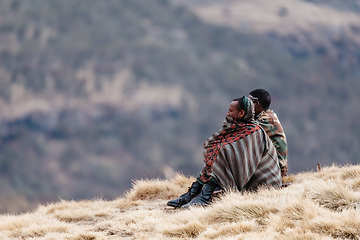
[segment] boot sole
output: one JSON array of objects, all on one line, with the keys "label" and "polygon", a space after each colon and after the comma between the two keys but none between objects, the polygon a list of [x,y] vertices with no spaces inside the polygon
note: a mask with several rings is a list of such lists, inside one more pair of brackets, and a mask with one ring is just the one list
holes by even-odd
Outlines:
[{"label": "boot sole", "polygon": [[[175,208],[179,208],[184,205],[175,204],[175,203],[167,203],[167,205]],[[185,205],[185,204],[184,204]]]}]

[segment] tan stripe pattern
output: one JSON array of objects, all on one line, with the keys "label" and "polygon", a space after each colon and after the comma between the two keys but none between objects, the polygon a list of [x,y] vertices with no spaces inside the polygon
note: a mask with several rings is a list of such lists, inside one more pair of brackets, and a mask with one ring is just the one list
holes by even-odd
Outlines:
[{"label": "tan stripe pattern", "polygon": [[281,178],[280,168],[275,147],[263,129],[261,127],[259,130],[237,141],[222,147],[214,162],[212,170],[212,175],[218,182],[223,189],[236,189],[240,191],[251,190],[256,190],[261,185],[267,185],[275,187],[280,187],[282,183]]}]

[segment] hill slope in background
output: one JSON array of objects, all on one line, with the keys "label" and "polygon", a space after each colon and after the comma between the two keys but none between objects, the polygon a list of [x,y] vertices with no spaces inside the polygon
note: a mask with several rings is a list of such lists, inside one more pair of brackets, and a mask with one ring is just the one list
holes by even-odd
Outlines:
[{"label": "hill slope in background", "polygon": [[[359,51],[360,47],[360,16],[355,6],[355,1],[295,1],[278,0],[269,2],[264,0],[252,1],[231,0],[225,1],[214,1],[210,4],[204,4],[204,1],[178,1],[188,3],[190,9],[205,21],[220,26],[229,27],[243,34],[255,34],[269,42],[271,47],[276,49],[276,54],[267,59],[270,69],[261,68],[262,55],[258,57],[259,62],[250,64],[246,58],[247,69],[256,68],[255,78],[263,79],[259,86],[266,86],[265,82],[275,84],[268,87],[277,100],[272,106],[277,110],[284,125],[288,137],[290,154],[293,160],[291,170],[295,171],[304,170],[305,162],[310,163],[314,159],[321,162],[346,162],[350,161],[346,154],[355,150],[360,139],[350,132],[359,133],[358,128],[354,126],[357,115],[357,98],[360,88],[360,73],[359,69],[360,59]],[[291,55],[289,62],[284,61],[280,67],[275,64],[278,54],[284,51]],[[300,68],[300,72],[291,72]],[[258,76],[263,72],[265,76]],[[244,82],[252,79],[248,77]],[[344,130],[340,132],[333,129]],[[238,77],[243,80],[243,75]]]},{"label": "hill slope in background", "polygon": [[322,164],[339,163],[357,163],[360,130],[358,126],[360,93],[360,21],[359,12],[353,7],[354,1],[325,1],[274,0],[270,6],[268,1],[212,1],[158,0],[148,1],[136,0],[110,1],[46,0],[22,1],[0,1],[0,142],[0,212],[23,212],[45,203],[63,199],[116,198],[130,187],[132,179],[151,177],[168,178],[177,170],[187,175],[196,175],[202,166],[201,150],[203,142],[220,127],[232,99],[259,87],[268,89],[273,97],[273,108],[278,114],[288,137],[291,173],[313,169],[318,161]]},{"label": "hill slope in background", "polygon": [[360,232],[360,216],[359,211],[360,191],[360,166],[349,166],[343,167],[333,166],[324,168],[319,172],[304,172],[288,176],[287,180],[293,183],[289,186],[280,190],[268,189],[262,189],[255,193],[244,193],[232,192],[222,195],[211,205],[205,208],[193,208],[186,210],[174,209],[165,205],[167,201],[183,193],[194,179],[179,175],[169,180],[160,180],[156,179],[136,181],[133,187],[124,197],[109,201],[98,199],[90,201],[63,201],[45,206],[41,206],[33,212],[20,215],[1,215],[0,238],[5,239],[97,239],[203,239],[351,239],[358,239]]}]

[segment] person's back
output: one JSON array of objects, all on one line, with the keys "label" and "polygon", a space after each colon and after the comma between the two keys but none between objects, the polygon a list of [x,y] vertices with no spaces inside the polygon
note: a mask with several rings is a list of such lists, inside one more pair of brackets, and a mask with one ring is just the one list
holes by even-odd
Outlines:
[{"label": "person's back", "polygon": [[[235,141],[223,146],[220,150],[214,163],[212,171],[220,186],[224,189],[236,189],[240,191],[250,191],[255,190],[260,186],[266,185],[277,188],[281,186],[282,182],[281,180],[280,167],[278,163],[276,150],[270,139],[262,128],[252,123],[240,123],[241,128],[238,132],[244,132],[244,137],[241,137]],[[255,130],[251,133],[247,130],[250,126]]]},{"label": "person's back", "polygon": [[249,96],[253,101],[255,105],[255,121],[265,130],[267,134],[270,138],[274,145],[276,149],[281,169],[282,176],[286,176],[288,169],[288,152],[286,136],[282,126],[275,112],[269,108],[271,101],[271,96],[266,90],[262,89],[256,89],[249,93]]},{"label": "person's back", "polygon": [[276,114],[273,110],[268,109],[267,111],[264,111],[257,116],[256,120],[263,129],[265,130],[267,134],[270,138],[274,145],[277,151],[279,161],[282,171],[282,175],[285,177],[288,169],[288,153],[286,136],[281,124]]}]

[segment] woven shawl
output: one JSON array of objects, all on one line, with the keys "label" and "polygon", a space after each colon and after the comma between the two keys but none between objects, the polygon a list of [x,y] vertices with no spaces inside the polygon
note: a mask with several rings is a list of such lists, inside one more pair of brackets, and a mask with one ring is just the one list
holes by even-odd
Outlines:
[{"label": "woven shawl", "polygon": [[240,191],[256,189],[259,185],[270,185],[276,187],[281,187],[281,181],[280,169],[275,148],[263,129],[258,125],[251,122],[241,121],[232,123],[224,122],[223,127],[216,133],[211,136],[204,144],[204,150],[203,150],[205,166],[202,171],[200,177],[200,181],[207,182],[212,176],[216,179],[219,185],[224,189],[236,189]]}]

